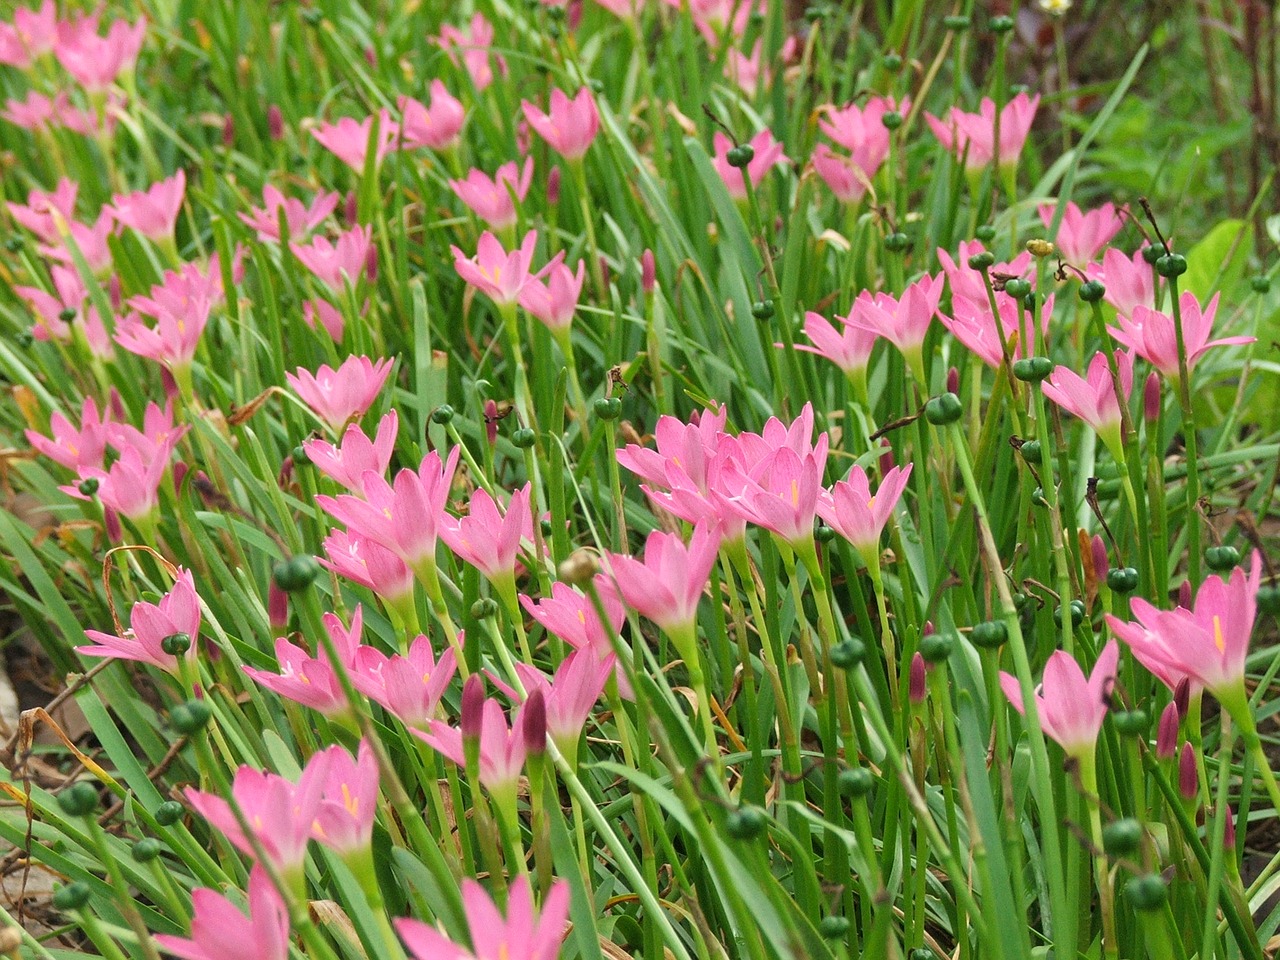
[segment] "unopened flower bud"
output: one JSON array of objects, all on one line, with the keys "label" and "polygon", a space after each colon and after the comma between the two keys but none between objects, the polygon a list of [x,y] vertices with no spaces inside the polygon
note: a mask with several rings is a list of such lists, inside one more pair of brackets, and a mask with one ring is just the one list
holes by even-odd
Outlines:
[{"label": "unopened flower bud", "polygon": [[486,429],[486,439],[490,447],[495,446],[497,441],[499,417],[496,401],[490,399],[485,401],[483,408],[483,413]]},{"label": "unopened flower bud", "polygon": [[1174,691],[1173,702],[1180,717],[1186,716],[1189,708],[1190,694],[1190,680],[1184,676],[1178,683]]},{"label": "unopened flower bud", "polygon": [[1157,758],[1161,760],[1169,760],[1173,758],[1177,750],[1177,745],[1180,721],[1177,705],[1171,701],[1162,712],[1157,730],[1156,751]]},{"label": "unopened flower bud", "polygon": [[358,223],[358,194],[353,190],[346,195],[343,210],[346,223],[350,226],[356,226]]},{"label": "unopened flower bud", "polygon": [[521,730],[527,752],[533,755],[541,755],[546,751],[547,728],[546,706],[543,691],[536,688],[529,696],[520,712]]},{"label": "unopened flower bud", "polygon": [[948,368],[946,379],[946,391],[954,394],[958,394],[960,389],[960,383],[958,367],[952,366]]},{"label": "unopened flower bud", "polygon": [[1154,424],[1159,417],[1162,405],[1160,377],[1154,369],[1148,376],[1144,384],[1143,393],[1143,406],[1144,418],[1148,424]]},{"label": "unopened flower bud", "polygon": [[372,283],[377,281],[378,268],[377,249],[375,245],[371,244],[366,252],[365,263],[365,271],[369,281]]},{"label": "unopened flower bud", "polygon": [[227,114],[224,120],[222,131],[222,141],[225,148],[229,149],[233,147],[235,139],[235,125],[233,115]]},{"label": "unopened flower bud", "polygon": [[641,283],[643,294],[648,295],[653,294],[656,284],[656,266],[654,254],[651,249],[646,249],[642,254],[640,259],[641,269]]},{"label": "unopened flower bud", "polygon": [[926,663],[920,653],[916,652],[913,656],[910,664],[909,685],[909,699],[911,704],[918,705],[924,702],[926,694]]},{"label": "unopened flower bud", "polygon": [[1192,594],[1191,585],[1189,580],[1185,580],[1180,584],[1178,596],[1179,606],[1185,609],[1191,609],[1192,605]]},{"label": "unopened flower bud", "polygon": [[283,590],[272,580],[268,586],[268,612],[269,624],[272,630],[282,630],[287,626],[289,610],[288,605],[288,594]]},{"label": "unopened flower bud", "polygon": [[1040,259],[1051,256],[1057,251],[1053,243],[1044,239],[1033,238],[1027,241],[1025,246],[1027,251],[1035,258]]},{"label": "unopened flower bud", "polygon": [[600,570],[599,562],[594,552],[581,547],[572,553],[559,565],[557,572],[559,579],[571,585],[579,586],[588,583]]},{"label": "unopened flower bud", "polygon": [[478,740],[482,727],[485,698],[484,680],[480,674],[474,672],[467,679],[463,687],[460,712],[460,731],[464,740]]},{"label": "unopened flower bud", "polygon": [[1091,539],[1091,557],[1095,581],[1104,581],[1109,573],[1109,562],[1106,544],[1100,535],[1095,534]]},{"label": "unopened flower bud", "polygon": [[1178,784],[1180,792],[1184,799],[1194,800],[1198,793],[1198,781],[1196,757],[1194,748],[1190,742],[1185,742],[1183,746],[1179,759]]},{"label": "unopened flower bud", "polygon": [[558,166],[552,168],[547,180],[547,197],[549,204],[554,205],[558,204],[560,198],[561,184],[561,171]]},{"label": "unopened flower bud", "polygon": [[1228,805],[1225,811],[1224,835],[1223,848],[1228,851],[1234,851],[1236,844],[1236,839],[1235,816],[1229,805]]},{"label": "unopened flower bud", "polygon": [[272,140],[281,140],[284,136],[285,130],[284,119],[280,109],[277,105],[273,104],[267,108],[267,122],[269,135]]}]

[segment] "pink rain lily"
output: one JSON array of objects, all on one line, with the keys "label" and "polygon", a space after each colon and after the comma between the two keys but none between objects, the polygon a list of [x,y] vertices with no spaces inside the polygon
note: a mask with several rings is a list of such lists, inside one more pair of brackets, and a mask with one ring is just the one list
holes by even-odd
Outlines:
[{"label": "pink rain lily", "polygon": [[530,504],[531,485],[527,484],[513,493],[505,511],[500,513],[497,504],[488,492],[479,488],[471,497],[468,514],[457,519],[447,514],[440,517],[438,533],[455,555],[475,568],[496,587],[510,589],[514,598],[514,573],[521,542],[533,540],[533,521]]},{"label": "pink rain lily", "polygon": [[445,651],[437,661],[429,638],[420,634],[410,646],[407,655],[394,655],[389,657],[373,647],[363,646],[356,651],[351,666],[351,678],[354,686],[363,694],[381,705],[408,727],[427,727],[436,716],[441,699],[451,684],[457,669],[455,651],[451,648]]},{"label": "pink rain lily", "polygon": [[[763,13],[763,0],[687,0],[691,18],[709,46],[717,50],[742,38],[746,31],[751,15],[757,11]],[[685,0],[665,0],[668,4],[678,10],[683,9]]]},{"label": "pink rain lily", "polygon": [[1115,248],[1109,248],[1104,252],[1101,267],[1095,263],[1088,265],[1087,271],[1089,278],[1103,283],[1105,287],[1104,299],[1114,307],[1122,317],[1131,317],[1135,309],[1140,306],[1150,309],[1155,308],[1155,275],[1153,267],[1145,261],[1141,251],[1136,251],[1131,258]]},{"label": "pink rain lily", "polygon": [[841,109],[830,105],[820,108],[827,118],[818,120],[821,130],[833,141],[851,153],[868,176],[872,175],[888,155],[890,134],[883,122],[883,117],[890,112],[905,114],[910,111],[910,101],[905,99],[900,103],[891,97],[870,97],[862,108],[852,102]]},{"label": "pink rain lily", "polygon": [[692,632],[700,602],[705,591],[710,572],[716,561],[721,540],[719,532],[712,524],[702,523],[695,526],[687,546],[678,535],[654,531],[646,539],[643,561],[621,554],[610,554],[609,558],[618,592],[627,604],[671,635]]},{"label": "pink rain lily", "polygon": [[74,428],[66,417],[59,411],[54,411],[50,417],[51,439],[30,429],[25,431],[26,438],[37,451],[65,467],[75,470],[82,467],[91,468],[102,468],[108,435],[106,427],[111,411],[102,416],[93,397],[86,397],[82,405],[79,428]]},{"label": "pink rain lily", "polygon": [[[333,124],[319,123],[311,129],[312,136],[324,147],[359,174],[364,172],[374,116],[370,115],[360,122],[345,116]],[[374,169],[378,168],[400,136],[398,125],[385,108],[378,111],[378,133],[375,145]]]},{"label": "pink rain lily", "polygon": [[[438,41],[453,62],[458,63],[454,51],[461,49],[463,64],[477,91],[482,93],[492,82],[491,47],[494,40],[494,30],[489,21],[478,11],[471,18],[469,29],[465,31],[448,24],[442,26]],[[500,55],[495,55],[500,72],[506,74],[506,62]]]},{"label": "pink rain lily", "polygon": [[[1092,671],[1087,680],[1077,661],[1065,651],[1057,651],[1050,655],[1045,667],[1043,681],[1036,694],[1036,707],[1043,732],[1060,745],[1069,757],[1078,759],[1093,754],[1097,738],[1106,715],[1112,686],[1116,677],[1119,649],[1114,641],[1109,641],[1100,653]],[[1017,678],[1002,671],[1000,677],[1001,687],[1014,709],[1025,715],[1022,692]]]},{"label": "pink rain lily", "polygon": [[[475,258],[466,258],[458,247],[452,246],[455,268],[464,281],[487,295],[500,307],[510,307],[516,303],[523,288],[531,277],[530,270],[538,236],[537,231],[528,231],[518,249],[508,253],[494,235],[486,231],[479,239]],[[540,272],[531,276],[540,279],[552,265],[564,258],[561,252]]]},{"label": "pink rain lily", "polygon": [[289,960],[290,926],[288,908],[262,867],[255,865],[248,880],[248,915],[216,890],[205,888],[196,889],[192,894],[193,914],[189,938],[163,934],[154,935],[162,950],[184,960]]},{"label": "pink rain lily", "polygon": [[633,19],[645,5],[646,0],[594,0],[598,5],[619,18],[626,20]]},{"label": "pink rain lily", "polygon": [[190,425],[175,426],[172,402],[168,400],[163,408],[153,401],[146,406],[141,430],[128,423],[114,422],[104,423],[108,443],[121,453],[130,448],[136,449],[145,461],[160,460],[167,462],[178,441],[190,430]]},{"label": "pink rain lily", "polygon": [[[1140,355],[1168,379],[1176,380],[1180,378],[1179,359],[1174,321],[1172,315],[1142,306],[1135,306],[1130,317],[1118,316],[1119,329],[1112,327],[1107,329],[1117,341]],[[1210,340],[1220,294],[1215,294],[1203,311],[1194,294],[1185,291],[1179,299],[1187,372],[1191,373],[1199,359],[1213,346],[1252,344],[1256,338],[1248,336],[1235,336]]]},{"label": "pink rain lily", "polygon": [[536,600],[522,595],[520,601],[526,612],[549,633],[578,650],[593,650],[598,660],[613,656],[610,635],[620,631],[625,620],[625,610],[612,590],[606,588],[608,581],[603,575],[597,575],[596,585],[608,622],[608,630],[601,621],[591,598],[559,580],[551,584],[551,596]]},{"label": "pink rain lily", "polygon": [[533,161],[529,156],[521,168],[513,161],[500,166],[492,178],[477,169],[472,169],[464,180],[450,180],[449,185],[459,199],[493,230],[504,231],[514,227],[517,221],[516,201],[523,202],[532,183]]},{"label": "pink rain lily", "polygon": [[308,761],[306,769],[322,782],[322,797],[310,830],[312,837],[344,858],[369,855],[379,790],[379,772],[376,758],[367,740],[361,739],[354,759],[343,746],[334,745],[315,753]]},{"label": "pink rain lily", "polygon": [[175,675],[179,672],[178,656],[164,652],[162,645],[165,639],[176,634],[186,634],[191,642],[184,656],[189,664],[195,660],[201,624],[200,602],[190,571],[179,568],[173,588],[155,604],[145,601],[135,602],[130,613],[130,627],[122,637],[87,629],[84,633],[94,644],[76,647],[76,652],[87,656],[108,657],[148,663]]},{"label": "pink rain lily", "polygon": [[[1118,461],[1123,458],[1120,430],[1121,426],[1121,408],[1117,398],[1106,355],[1100,352],[1092,358],[1085,379],[1063,365],[1056,366],[1049,377],[1042,385],[1043,394],[1065,411],[1084,421],[1101,437]],[[1115,357],[1124,395],[1123,402],[1128,403],[1133,383],[1133,355],[1124,351],[1116,351]]]},{"label": "pink rain lily", "polygon": [[320,496],[316,499],[323,509],[348,526],[350,532],[373,540],[397,555],[414,571],[433,565],[439,527],[446,516],[445,507],[459,456],[459,447],[454,447],[443,463],[437,451],[432,451],[421,461],[418,470],[402,469],[395,478],[394,486],[372,471],[365,472],[362,482],[364,498],[346,495],[335,498]]},{"label": "pink rain lily", "polygon": [[71,251],[71,243],[75,245],[94,274],[100,276],[112,265],[112,255],[106,239],[113,231],[115,223],[110,206],[103,208],[96,222],[90,225],[74,221],[65,222],[65,232],[60,233],[58,241],[39,245],[36,250],[42,255],[74,269],[75,261]]},{"label": "pink rain lily", "polygon": [[959,159],[963,157],[967,169],[973,171],[990,165],[994,157],[1001,168],[1010,168],[1015,164],[1028,136],[1039,102],[1039,95],[1030,98],[1024,93],[1020,93],[1005,104],[1000,113],[1000,141],[997,149],[994,139],[996,107],[990,98],[982,99],[978,114],[967,113],[953,107],[946,122],[926,112],[926,120],[939,142]]},{"label": "pink rain lily", "polygon": [[185,193],[186,180],[184,171],[180,170],[172,177],[158,182],[145,190],[113,197],[111,208],[114,219],[120,224],[131,228],[153,241],[164,241],[172,238]]},{"label": "pink rain lily", "polygon": [[598,132],[600,123],[597,105],[590,88],[583,86],[571,100],[562,90],[555,89],[551,92],[549,110],[545,113],[527,101],[522,101],[522,111],[529,124],[548,145],[567,160],[576,161],[582,159]]},{"label": "pink rain lily", "polygon": [[143,17],[132,25],[123,20],[114,20],[105,36],[98,35],[98,18],[96,14],[59,25],[53,52],[57,60],[85,90],[91,93],[105,91],[121,73],[132,70],[146,35],[147,23]]},{"label": "pink rain lily", "polygon": [[848,204],[859,202],[871,186],[871,179],[875,171],[869,172],[852,157],[835,153],[825,144],[817,144],[811,157],[811,165],[839,201]]},{"label": "pink rain lily", "polygon": [[383,358],[375,363],[365,356],[349,356],[336,371],[324,364],[313,374],[301,367],[294,373],[286,373],[286,379],[300,397],[325,424],[336,434],[353,418],[363,416],[377,397],[392,369],[392,360]]},{"label": "pink rain lily", "polygon": [[[63,318],[65,310],[78,314],[88,298],[88,293],[78,273],[64,266],[54,265],[49,270],[54,289],[54,294],[35,287],[15,285],[12,290],[31,307],[36,321],[33,325],[33,335],[42,340],[56,340],[64,342],[72,338],[72,325]],[[90,310],[96,313],[96,309],[91,306]]]},{"label": "pink rain lily", "polygon": [[0,63],[24,70],[28,69],[36,59],[51,51],[55,43],[57,26],[57,10],[53,0],[45,0],[38,9],[19,7],[15,10],[12,22],[0,22]]},{"label": "pink rain lily", "polygon": [[670,415],[660,416],[654,429],[655,451],[633,443],[616,453],[618,464],[651,483],[666,487],[668,480],[668,469],[673,468],[686,472],[698,485],[705,482],[707,461],[714,455],[722,438],[727,417],[727,409],[722,407],[717,410],[707,410],[688,424]]},{"label": "pink rain lily", "polygon": [[895,466],[886,472],[874,496],[870,491],[868,476],[862,467],[855,465],[846,480],[837,482],[829,493],[823,491],[818,495],[817,512],[827,524],[852,544],[869,569],[879,565],[879,547],[882,531],[893,514],[910,477],[913,465],[909,464],[904,468]]},{"label": "pink rain lily", "polygon": [[251,208],[249,213],[240,213],[238,218],[256,232],[258,239],[263,242],[280,241],[280,216],[282,210],[290,238],[303,237],[315,229],[334,212],[340,199],[336,192],[321,192],[316,195],[309,206],[297,199],[286,197],[276,188],[269,184],[263,187],[263,208]]},{"label": "pink rain lily", "polygon": [[550,681],[537,669],[522,662],[516,662],[515,668],[527,694],[540,689],[545,704],[547,732],[565,758],[576,758],[579,739],[615,665],[615,659],[612,655],[601,659],[588,650],[576,651],[565,658],[557,669],[554,678]]},{"label": "pink rain lily", "polygon": [[[941,321],[961,343],[991,367],[1000,367],[1004,360],[1000,338],[987,301],[976,302],[959,297],[953,299],[952,316],[940,315]],[[1034,342],[1029,347],[1022,343],[1019,306],[1011,297],[1002,294],[997,296],[999,319],[1009,346],[1011,361],[1034,353]],[[1054,298],[1051,294],[1039,310],[1040,331],[1047,332],[1049,319],[1052,315]]]},{"label": "pink rain lily", "polygon": [[156,361],[175,371],[187,368],[191,365],[201,337],[209,318],[210,304],[207,300],[194,302],[181,316],[166,312],[161,314],[155,327],[148,327],[135,312],[128,314],[118,323],[115,341],[128,352]]},{"label": "pink rain lily", "polygon": [[856,325],[848,318],[840,318],[840,329],[816,312],[806,312],[803,331],[813,345],[796,344],[795,349],[813,353],[833,362],[851,379],[864,379],[873,348],[878,337],[875,332]]},{"label": "pink rain lily", "polygon": [[147,459],[135,448],[131,447],[124,450],[116,461],[107,469],[80,467],[78,473],[79,481],[92,479],[98,481],[98,487],[92,498],[82,494],[77,484],[60,487],[62,491],[75,498],[85,500],[96,498],[107,508],[134,521],[144,521],[151,517],[159,505],[159,488],[168,467],[168,457]]},{"label": "pink rain lily", "polygon": [[[1105,203],[1099,208],[1085,213],[1073,202],[1068,202],[1056,235],[1053,239],[1059,254],[1063,260],[1080,268],[1091,263],[1122,228],[1123,223],[1112,203]],[[1055,213],[1055,205],[1043,204],[1038,207],[1038,214],[1047,229],[1051,224]]]},{"label": "pink rain lily", "polygon": [[414,99],[402,96],[397,101],[397,106],[402,115],[401,125],[402,145],[409,149],[425,147],[438,151],[451,150],[457,145],[465,119],[465,110],[461,102],[451,95],[441,80],[435,79],[430,86],[430,106],[425,105]]},{"label": "pink rain lily", "polygon": [[745,54],[735,48],[730,48],[727,53],[725,73],[742,91],[747,98],[754,98],[759,90],[762,78],[766,84],[772,80],[772,73],[767,66],[761,63],[762,42],[757,40],[750,54]]},{"label": "pink rain lily", "polygon": [[563,345],[577,308],[585,276],[585,264],[579,260],[576,273],[562,262],[553,262],[543,273],[546,277],[545,283],[533,277],[521,287],[518,299],[520,306],[539,320],[561,339]]},{"label": "pink rain lily", "polygon": [[318,324],[336,344],[342,341],[345,325],[345,318],[341,310],[322,297],[316,297],[303,302],[303,319],[310,330],[315,330]]},{"label": "pink rain lily", "polygon": [[63,176],[53,191],[47,193],[39,190],[30,191],[26,205],[8,201],[5,206],[16,221],[46,243],[57,243],[60,238],[59,219],[65,222],[73,219],[79,184]]},{"label": "pink rain lily", "polygon": [[[518,712],[510,727],[498,700],[484,699],[479,719],[479,778],[482,785],[493,794],[513,799],[527,754],[527,746]],[[411,728],[411,732],[461,768],[466,764],[462,730],[451,726],[440,720],[432,720],[430,733]]]},{"label": "pink rain lily", "polygon": [[846,320],[847,325],[885,338],[895,345],[907,361],[912,373],[920,384],[927,384],[923,358],[923,345],[933,319],[937,313],[943,289],[943,278],[926,275],[907,287],[898,300],[886,293],[861,292],[855,300]]},{"label": "pink rain lily", "polygon": [[375,437],[372,442],[357,423],[349,424],[339,445],[320,439],[308,440],[302,445],[307,457],[321,472],[354,493],[361,493],[364,474],[368,471],[383,475],[389,466],[398,430],[398,414],[393,408],[380,420]]},{"label": "pink rain lily", "polygon": [[1256,614],[1256,598],[1260,583],[1262,560],[1260,552],[1253,551],[1248,574],[1239,566],[1233,569],[1228,581],[1211,575],[1199,589],[1191,610],[1183,606],[1164,611],[1135,596],[1129,605],[1135,622],[1127,623],[1107,614],[1107,625],[1117,637],[1129,645],[1135,657],[1155,675],[1162,679],[1186,676],[1212,693],[1236,716],[1236,710],[1244,705],[1244,676],[1247,653]]},{"label": "pink rain lily", "polygon": [[791,546],[802,549],[811,547],[819,493],[827,452],[828,439],[825,433],[820,436],[813,452],[802,457],[788,447],[780,448],[745,476],[735,464],[730,471],[729,490],[738,489],[736,494],[729,496],[715,492],[724,507],[735,512],[745,520],[769,531]]},{"label": "pink rain lily", "polygon": [[557,960],[565,933],[569,910],[569,888],[565,881],[557,880],[551,885],[540,911],[535,911],[531,886],[527,877],[521,876],[513,882],[508,892],[507,917],[503,917],[481,885],[470,878],[462,880],[462,900],[473,946],[472,951],[449,940],[434,927],[413,919],[402,918],[394,921],[395,927],[416,960]]},{"label": "pink rain lily", "polygon": [[367,588],[393,607],[400,607],[413,602],[414,574],[397,555],[376,542],[357,534],[333,529],[323,542],[326,558],[321,558],[320,563],[335,573]]},{"label": "pink rain lily", "polygon": [[34,132],[38,132],[51,125],[59,111],[56,101],[31,89],[23,100],[10,98],[5,101],[4,109],[0,113],[0,117],[17,127]]},{"label": "pink rain lily", "polygon": [[336,244],[324,237],[316,237],[307,245],[292,243],[290,248],[299,261],[333,292],[342,293],[348,284],[355,286],[363,278],[372,249],[371,226],[364,226],[345,231],[339,234]]},{"label": "pink rain lily", "polygon": [[[753,188],[758,188],[766,173],[774,167],[789,162],[783,151],[783,146],[775,140],[771,130],[766,128],[755,135],[749,143],[755,153],[745,169]],[[728,152],[734,145],[727,135],[717,131],[713,138],[714,155],[712,159],[713,165],[723,180],[730,195],[735,201],[745,201],[748,196],[742,170],[730,165],[727,158]]]},{"label": "pink rain lily", "polygon": [[[279,673],[245,666],[243,671],[262,686],[280,695],[329,716],[337,717],[349,712],[351,708],[331,660],[318,642],[315,656],[283,636],[276,639],[275,650]],[[325,613],[323,622],[344,667],[349,666],[361,644],[362,628],[362,608],[358,604],[347,629],[335,613]]]}]

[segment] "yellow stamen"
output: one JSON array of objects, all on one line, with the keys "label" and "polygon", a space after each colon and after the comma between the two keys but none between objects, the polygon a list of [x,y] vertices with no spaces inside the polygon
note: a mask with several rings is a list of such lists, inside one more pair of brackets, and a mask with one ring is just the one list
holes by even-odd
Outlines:
[{"label": "yellow stamen", "polygon": [[1214,643],[1219,652],[1223,652],[1225,647],[1225,640],[1223,634],[1220,618],[1217,614],[1213,616],[1214,637]]}]

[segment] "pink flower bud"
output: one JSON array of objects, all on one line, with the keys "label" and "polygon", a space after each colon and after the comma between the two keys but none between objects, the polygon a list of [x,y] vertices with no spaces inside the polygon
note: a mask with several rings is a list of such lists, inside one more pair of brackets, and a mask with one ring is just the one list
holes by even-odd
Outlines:
[{"label": "pink flower bud", "polygon": [[1184,580],[1180,586],[1178,597],[1180,606],[1188,610],[1192,608],[1192,590],[1190,580]]},{"label": "pink flower bud", "polygon": [[882,438],[881,444],[883,452],[879,455],[879,471],[882,478],[895,468],[895,462],[892,447],[888,440]]},{"label": "pink flower bud", "polygon": [[1147,423],[1154,423],[1159,417],[1161,406],[1161,387],[1159,375],[1156,371],[1151,371],[1144,385],[1143,398],[1144,417]]},{"label": "pink flower bud", "polygon": [[1179,790],[1184,799],[1194,800],[1198,793],[1198,778],[1195,751],[1190,742],[1185,742],[1179,758],[1179,771],[1178,778]]},{"label": "pink flower bud", "polygon": [[609,265],[607,259],[603,254],[599,258],[600,273],[602,281],[607,288],[610,282],[610,274]]},{"label": "pink flower bud", "polygon": [[460,727],[463,740],[478,740],[483,724],[483,716],[485,700],[484,680],[480,674],[471,674],[463,685],[460,715]]},{"label": "pink flower bud", "polygon": [[285,131],[284,119],[280,109],[276,104],[271,104],[267,110],[267,122],[269,135],[272,140],[279,140],[283,139]]},{"label": "pink flower bud", "polygon": [[234,118],[231,114],[227,114],[224,120],[222,132],[222,141],[224,146],[229,149],[234,146],[235,134],[235,127]]},{"label": "pink flower bud", "polygon": [[1224,849],[1230,851],[1234,850],[1236,845],[1236,839],[1235,816],[1229,805],[1228,805],[1225,811],[1224,838]]},{"label": "pink flower bud", "polygon": [[646,249],[642,254],[640,259],[641,267],[641,283],[644,294],[649,295],[653,293],[656,283],[656,267],[654,255],[652,249]]},{"label": "pink flower bud", "polygon": [[372,46],[367,46],[364,51],[364,58],[370,67],[376,67],[376,52]]},{"label": "pink flower bud", "polygon": [[930,621],[926,621],[922,630],[922,636],[931,636],[937,631],[931,620]]},{"label": "pink flower bud", "polygon": [[353,227],[358,225],[358,197],[354,189],[345,198],[343,210],[345,219],[348,225]]},{"label": "pink flower bud", "polygon": [[1156,753],[1158,760],[1169,760],[1173,758],[1177,750],[1177,746],[1179,727],[1179,713],[1176,703],[1172,702],[1164,709],[1161,715],[1157,730]]},{"label": "pink flower bud", "polygon": [[926,695],[926,664],[921,654],[916,651],[911,661],[909,679],[909,699],[911,704],[916,705],[923,703]]},{"label": "pink flower bud", "polygon": [[520,712],[521,730],[527,753],[533,755],[540,755],[545,752],[547,733],[547,717],[545,696],[542,689],[536,687],[529,696]]},{"label": "pink flower bud", "polygon": [[1185,717],[1188,713],[1190,694],[1190,679],[1184,676],[1178,683],[1174,690],[1173,703],[1177,710],[1179,717]]},{"label": "pink flower bud", "polygon": [[272,578],[269,583],[268,592],[268,608],[269,624],[273,631],[283,630],[287,627],[289,610],[288,605],[288,594],[277,586]]},{"label": "pink flower bud", "polygon": [[959,372],[955,366],[951,366],[947,371],[946,384],[947,391],[951,393],[958,394],[960,385]]},{"label": "pink flower bud", "polygon": [[377,247],[371,244],[368,248],[365,259],[365,272],[370,282],[376,282],[377,278]]},{"label": "pink flower bud", "polygon": [[547,180],[547,196],[548,202],[552,205],[558,204],[560,198],[561,180],[561,171],[558,166],[552,168]]},{"label": "pink flower bud", "polygon": [[496,445],[499,421],[496,401],[491,399],[485,401],[484,408],[484,417],[486,428],[486,435],[487,441],[491,447]]},{"label": "pink flower bud", "polygon": [[175,494],[180,494],[183,481],[191,467],[184,461],[178,461],[173,466],[172,478]]},{"label": "pink flower bud", "polygon": [[1091,538],[1091,549],[1094,578],[1099,581],[1105,580],[1109,569],[1109,563],[1106,545],[1101,536],[1096,534]]},{"label": "pink flower bud", "polygon": [[121,306],[123,298],[121,281],[119,275],[112,275],[108,283],[108,292],[111,304],[114,311],[118,311]]}]

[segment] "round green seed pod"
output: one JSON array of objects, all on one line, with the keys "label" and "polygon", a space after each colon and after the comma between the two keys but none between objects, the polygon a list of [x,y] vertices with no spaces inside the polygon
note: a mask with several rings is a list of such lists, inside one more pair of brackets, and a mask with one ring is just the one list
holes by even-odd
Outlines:
[{"label": "round green seed pod", "polygon": [[1116,593],[1125,594],[1130,593],[1138,587],[1139,575],[1137,569],[1130,567],[1111,568],[1107,575],[1106,581],[1109,588]]},{"label": "round green seed pod", "polygon": [[60,810],[66,815],[72,817],[80,817],[89,815],[97,809],[99,802],[99,791],[97,786],[90,782],[81,780],[71,784],[60,793],[57,798]]},{"label": "round green seed pod", "polygon": [[763,811],[756,807],[748,806],[739,808],[728,815],[725,822],[727,831],[732,838],[739,840],[750,840],[756,838],[763,830],[767,822],[767,818]]},{"label": "round green seed pod", "polygon": [[855,798],[863,797],[873,788],[875,781],[874,775],[868,768],[859,766],[845,769],[838,774],[838,785],[840,793],[844,796]]},{"label": "round green seed pod", "polygon": [[300,554],[276,563],[272,570],[273,581],[278,588],[285,592],[297,592],[310,586],[323,570],[315,556]]},{"label": "round green seed pod", "polygon": [[176,706],[170,711],[169,724],[173,730],[181,735],[188,736],[195,734],[204,728],[212,716],[212,709],[205,700],[194,699]]},{"label": "round green seed pod", "polygon": [[164,802],[158,806],[154,814],[157,823],[163,826],[171,826],[179,822],[185,811],[183,805],[177,801],[172,800]]},{"label": "round green seed pod", "polygon": [[1008,631],[1005,622],[993,620],[974,625],[970,633],[970,640],[976,646],[986,649],[995,649],[1006,644],[1008,637]]},{"label": "round green seed pod", "polygon": [[91,889],[87,884],[81,881],[76,881],[57,889],[52,896],[52,903],[55,909],[65,912],[78,910],[84,907],[90,899]]},{"label": "round green seed pod", "polygon": [[1141,912],[1152,911],[1160,908],[1164,903],[1167,896],[1167,888],[1163,879],[1157,874],[1147,874],[1147,875],[1131,878],[1124,888],[1126,898],[1134,909]]},{"label": "round green seed pod", "polygon": [[1108,855],[1114,857],[1122,857],[1130,854],[1137,850],[1141,843],[1143,833],[1142,824],[1135,818],[1123,818],[1109,823],[1103,827],[1102,832],[1103,848]]},{"label": "round green seed pod", "polygon": [[866,645],[860,638],[852,638],[833,645],[830,651],[830,658],[835,667],[845,670],[851,669],[861,663],[866,654]]},{"label": "round green seed pod", "polygon": [[939,426],[948,425],[959,420],[963,412],[963,406],[961,400],[956,394],[948,392],[932,398],[925,405],[924,413],[927,420],[931,423]]},{"label": "round green seed pod", "polygon": [[824,939],[833,940],[841,939],[847,935],[851,925],[847,917],[835,915],[828,915],[821,920],[819,926],[819,933]]},{"label": "round green seed pod", "polygon": [[954,647],[954,638],[948,633],[934,633],[921,638],[918,650],[925,662],[931,664],[941,663],[948,659]]}]

